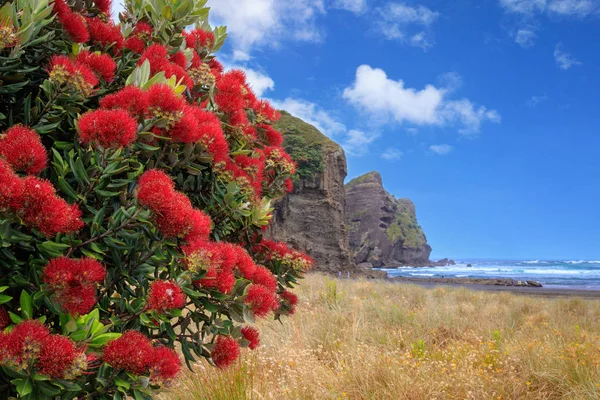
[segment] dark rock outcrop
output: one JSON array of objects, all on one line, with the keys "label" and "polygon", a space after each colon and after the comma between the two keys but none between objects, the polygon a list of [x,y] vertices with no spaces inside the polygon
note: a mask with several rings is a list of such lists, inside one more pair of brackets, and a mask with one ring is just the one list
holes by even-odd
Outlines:
[{"label": "dark rock outcrop", "polygon": [[371,172],[349,182],[346,186],[346,220],[349,232],[349,243],[354,255],[354,260],[357,264],[369,263],[375,267],[422,266],[432,265],[429,259],[431,251],[424,234],[416,219],[416,212],[414,204],[409,199],[396,199],[384,189],[381,176],[378,172]]},{"label": "dark rock outcrop", "polygon": [[[316,270],[333,273],[341,271],[354,273],[360,270],[351,258],[345,222],[345,197],[344,180],[347,174],[347,168],[345,154],[342,148],[322,134],[314,127],[284,112],[278,126],[282,132],[286,141],[293,139],[296,144],[300,138],[307,150],[316,149],[322,154],[322,161],[317,160],[303,169],[303,174],[294,184],[293,192],[274,204],[273,219],[265,235],[279,241],[283,241],[295,248],[306,252],[316,261]],[[295,152],[290,151],[293,158]]]}]

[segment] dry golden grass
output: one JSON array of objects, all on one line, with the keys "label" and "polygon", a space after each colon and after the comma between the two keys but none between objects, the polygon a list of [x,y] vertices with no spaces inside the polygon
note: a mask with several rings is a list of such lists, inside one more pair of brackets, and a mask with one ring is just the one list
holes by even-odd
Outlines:
[{"label": "dry golden grass", "polygon": [[294,317],[286,319],[283,325],[273,321],[261,321],[262,346],[253,352],[247,351],[237,365],[223,372],[200,363],[194,373],[187,372],[177,387],[162,395],[164,399],[196,400],[281,399],[600,399],[600,301],[574,298],[542,299],[505,293],[474,292],[461,288],[441,288],[428,289],[410,285],[358,280],[334,280],[315,274],[308,277],[297,290],[302,303]]}]

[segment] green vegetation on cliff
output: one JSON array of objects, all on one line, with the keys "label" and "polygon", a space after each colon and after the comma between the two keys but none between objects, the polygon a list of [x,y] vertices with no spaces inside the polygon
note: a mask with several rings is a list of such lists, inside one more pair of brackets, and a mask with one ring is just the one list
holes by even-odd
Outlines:
[{"label": "green vegetation on cliff", "polygon": [[324,171],[324,155],[339,149],[338,145],[323,134],[315,127],[291,115],[288,112],[281,110],[281,118],[275,126],[284,136],[284,148],[298,165],[298,169],[295,178],[304,178],[309,179]]},{"label": "green vegetation on cliff", "polygon": [[404,246],[416,248],[424,246],[427,243],[426,238],[417,220],[415,213],[405,201],[394,200],[397,206],[395,218],[386,230],[387,235],[391,242],[395,242],[401,239]]}]

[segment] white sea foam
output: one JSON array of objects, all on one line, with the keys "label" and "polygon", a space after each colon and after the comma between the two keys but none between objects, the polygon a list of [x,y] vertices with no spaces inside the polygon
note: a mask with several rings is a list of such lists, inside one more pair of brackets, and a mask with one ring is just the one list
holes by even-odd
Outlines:
[{"label": "white sea foam", "polygon": [[525,261],[522,263],[529,264],[539,264],[540,262],[540,260],[533,260],[531,261]]},{"label": "white sea foam", "polygon": [[435,275],[436,274],[420,273],[410,273],[410,275],[415,276],[426,276],[430,277]]}]

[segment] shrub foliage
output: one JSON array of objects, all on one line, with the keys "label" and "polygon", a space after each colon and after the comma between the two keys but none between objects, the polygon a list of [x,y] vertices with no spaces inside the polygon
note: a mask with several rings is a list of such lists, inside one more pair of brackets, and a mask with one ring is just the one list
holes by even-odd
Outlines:
[{"label": "shrub foliage", "polygon": [[313,261],[285,245],[263,239],[261,232],[270,223],[270,202],[290,189],[295,165],[282,147],[282,135],[271,126],[280,116],[268,103],[256,98],[242,71],[225,71],[214,55],[225,42],[225,27],[210,28],[205,0],[126,0],[124,14],[111,17],[111,0],[12,0],[1,5],[0,15],[0,397],[48,398],[144,399],[173,382],[182,367],[180,357],[191,367],[194,360],[205,358],[220,368],[233,364],[243,347],[255,348],[260,342],[257,330],[248,325],[257,317],[279,317],[293,313],[297,298],[290,290]]}]

